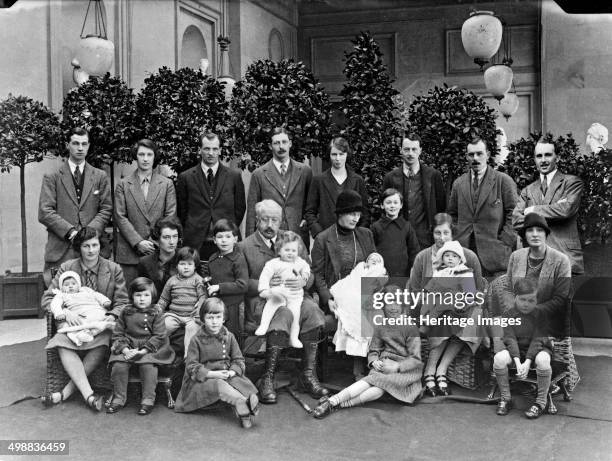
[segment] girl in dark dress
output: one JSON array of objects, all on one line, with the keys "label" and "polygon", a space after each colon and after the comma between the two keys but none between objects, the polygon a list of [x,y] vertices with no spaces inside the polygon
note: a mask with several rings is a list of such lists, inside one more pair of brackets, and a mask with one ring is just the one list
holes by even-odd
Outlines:
[{"label": "girl in dark dress", "polygon": [[138,415],[148,415],[154,407],[158,373],[158,365],[170,364],[174,359],[174,352],[170,347],[162,313],[153,303],[156,296],[155,284],[149,278],[139,277],[132,281],[129,287],[129,292],[132,303],[123,310],[117,320],[113,336],[112,354],[108,362],[112,365],[111,378],[113,385],[113,397],[106,411],[112,414],[120,410],[126,403],[129,372],[132,365],[137,365],[142,383],[142,399]]}]

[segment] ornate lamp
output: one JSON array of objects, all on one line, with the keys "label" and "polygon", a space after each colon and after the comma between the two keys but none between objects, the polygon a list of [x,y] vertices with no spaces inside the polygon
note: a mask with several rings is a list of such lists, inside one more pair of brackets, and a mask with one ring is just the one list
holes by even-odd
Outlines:
[{"label": "ornate lamp", "polygon": [[462,27],[461,34],[463,46],[466,52],[470,57],[474,58],[474,62],[480,66],[481,70],[491,57],[497,53],[501,43],[503,28],[501,21],[490,11],[473,11],[468,19],[464,23]]},{"label": "ornate lamp", "polygon": [[[80,36],[81,38],[76,54],[76,62],[75,71],[80,67],[81,71],[89,75],[99,76],[103,75],[110,70],[114,60],[114,43],[107,39],[107,34],[104,17],[102,0],[90,0],[87,9]],[[84,35],[85,28],[92,3],[94,4],[94,33],[90,34]],[[83,78],[81,74],[79,81]]]},{"label": "ornate lamp", "polygon": [[228,101],[232,98],[232,92],[236,82],[234,78],[230,74],[229,66],[230,66],[228,53],[230,41],[229,37],[225,36],[220,36],[216,38],[220,48],[220,65],[221,71],[217,79],[224,87],[225,100]]},{"label": "ornate lamp", "polygon": [[[504,96],[510,89],[513,83],[513,72],[511,68],[513,61],[511,57],[511,31],[510,27],[504,24],[505,33],[503,34],[502,45],[494,60],[492,65],[484,71],[484,78],[485,86],[490,93],[500,102]],[[500,55],[503,48],[503,59]],[[501,64],[496,64],[501,61]]]},{"label": "ornate lamp", "polygon": [[503,98],[499,102],[499,108],[500,112],[504,117],[508,121],[511,116],[515,114],[518,109],[519,105],[519,100],[515,92],[510,93],[506,93]]}]

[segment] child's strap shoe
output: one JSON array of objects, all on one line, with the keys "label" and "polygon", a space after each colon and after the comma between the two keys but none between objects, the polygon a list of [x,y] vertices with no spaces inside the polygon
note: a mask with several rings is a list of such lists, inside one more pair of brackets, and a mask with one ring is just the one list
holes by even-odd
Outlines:
[{"label": "child's strap shoe", "polygon": [[500,416],[504,416],[507,415],[512,408],[513,405],[511,400],[503,400],[502,398],[498,404],[496,414]]},{"label": "child's strap shoe", "polygon": [[525,412],[525,416],[529,419],[536,419],[540,417],[544,412],[544,410],[539,404],[535,403]]}]

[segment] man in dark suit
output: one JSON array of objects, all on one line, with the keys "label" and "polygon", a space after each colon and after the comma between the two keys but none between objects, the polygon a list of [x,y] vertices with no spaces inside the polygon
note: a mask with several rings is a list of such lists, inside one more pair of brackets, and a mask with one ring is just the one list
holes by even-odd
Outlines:
[{"label": "man in dark suit", "polygon": [[212,229],[215,222],[220,219],[225,218],[240,226],[245,212],[245,191],[240,171],[226,167],[219,162],[220,148],[220,140],[217,134],[209,132],[200,136],[200,148],[201,160],[200,164],[180,174],[177,183],[177,195],[178,215],[184,229],[184,245],[199,249],[201,260],[207,260],[216,250],[213,240]]},{"label": "man in dark suit", "polygon": [[272,130],[270,148],[272,152],[272,159],[255,170],[252,175],[248,195],[247,203],[246,236],[252,234],[256,228],[255,204],[263,200],[270,199],[275,201],[282,207],[282,219],[280,228],[284,230],[291,230],[300,235],[307,245],[309,241],[305,218],[306,202],[312,178],[312,171],[310,167],[290,158],[291,140],[289,133],[285,128],[277,127]]},{"label": "man in dark suit", "polygon": [[432,230],[433,224],[433,219],[436,214],[446,210],[446,191],[440,172],[434,168],[424,164],[419,159],[422,151],[421,144],[421,139],[416,133],[404,133],[400,150],[400,155],[403,165],[394,169],[383,178],[383,190],[393,188],[401,192],[403,196],[403,206],[402,211],[404,219],[408,220],[416,232],[421,248],[426,248],[433,244]]},{"label": "man in dark suit", "polygon": [[157,147],[154,142],[148,139],[142,139],[136,143],[133,150],[138,167],[134,173],[122,179],[116,187],[115,192],[115,222],[119,230],[115,260],[122,265],[127,287],[138,274],[137,267],[140,256],[145,256],[155,252],[155,244],[150,238],[151,228],[159,219],[176,215],[176,198],[174,186],[171,180],[153,171],[157,154]]},{"label": "man in dark suit", "polygon": [[584,273],[584,267],[583,254],[577,227],[577,217],[582,198],[584,186],[582,181],[576,176],[564,174],[557,169],[558,156],[555,152],[554,144],[540,141],[536,143],[534,156],[536,167],[539,173],[538,179],[524,188],[521,192],[512,217],[513,226],[517,231],[522,228],[526,215],[534,212],[546,219],[550,229],[550,234],[547,239],[547,245],[566,254],[570,259],[572,266],[572,273],[576,275]]},{"label": "man in dark suit", "polygon": [[[69,157],[58,169],[44,176],[39,201],[38,221],[48,229],[48,239],[45,249],[44,279],[47,286],[51,282],[53,269],[59,267],[62,262],[80,256],[72,250],[72,241],[80,229],[87,226],[95,229],[100,236],[104,236],[104,229],[110,219],[112,212],[112,203],[110,185],[105,172],[92,166],[85,161],[90,145],[89,133],[84,128],[73,128],[70,133],[66,145]],[[103,255],[107,257],[108,247]]]},{"label": "man in dark suit", "polygon": [[[279,228],[283,216],[281,206],[273,200],[265,200],[255,205],[256,231],[238,244],[247,262],[249,274],[248,290],[246,297],[246,330],[253,330],[258,326],[265,301],[259,297],[258,281],[265,263],[277,256],[274,246],[278,235],[283,232]],[[306,294],[303,299],[300,315],[300,340],[303,344],[303,366],[299,379],[300,385],[316,399],[328,394],[327,390],[321,386],[316,374],[317,353],[320,335],[325,322],[323,313],[311,297]],[[276,403],[276,394],[274,390],[274,376],[281,349],[288,347],[288,341],[293,315],[287,307],[281,307],[274,314],[266,335],[266,368],[258,384],[260,399],[263,403]],[[284,286],[291,290],[301,290],[310,288],[315,280],[312,273],[307,283],[298,278],[284,280]],[[299,256],[310,264],[310,258],[302,245]],[[271,278],[270,286],[279,286],[282,281],[279,276]]]},{"label": "man in dark suit", "polygon": [[467,145],[466,156],[470,169],[453,182],[448,208],[448,212],[457,222],[455,237],[464,247],[468,247],[478,255],[483,268],[483,275],[490,276],[506,271],[509,257],[516,244],[516,234],[512,226],[512,214],[517,200],[516,183],[507,175],[495,170],[487,163],[491,155],[484,141],[477,138]]}]

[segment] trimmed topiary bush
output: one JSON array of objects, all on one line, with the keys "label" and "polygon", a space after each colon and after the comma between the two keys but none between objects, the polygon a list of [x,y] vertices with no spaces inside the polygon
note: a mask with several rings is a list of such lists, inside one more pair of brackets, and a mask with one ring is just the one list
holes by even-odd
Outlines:
[{"label": "trimmed topiary bush", "polygon": [[14,96],[9,93],[8,98],[0,102],[0,173],[9,172],[13,166],[20,169],[20,201],[21,223],[22,261],[22,272],[24,276],[28,273],[28,261],[27,226],[25,208],[25,168],[27,164],[42,161],[46,153],[58,150],[61,137],[59,121],[58,117],[42,103],[23,96]]},{"label": "trimmed topiary bush", "polygon": [[329,129],[331,118],[331,109],[328,96],[308,68],[301,62],[286,60],[275,62],[268,60],[259,60],[252,63],[247,69],[244,79],[235,85],[231,102],[231,124],[234,142],[234,155],[241,157],[241,167],[253,170],[270,159],[270,131],[277,126],[284,126],[293,135],[291,156],[300,161],[310,156],[319,156],[324,152],[329,141]]},{"label": "trimmed topiary bush", "polygon": [[449,87],[445,83],[443,87],[435,87],[423,96],[417,96],[409,106],[409,120],[411,129],[421,137],[423,142],[421,158],[424,162],[440,171],[449,191],[452,183],[456,178],[466,171],[466,163],[465,154],[467,144],[476,136],[481,137],[486,143],[491,155],[491,164],[497,152],[496,140],[497,130],[495,122],[495,110],[490,108],[482,98],[467,90],[455,86]]},{"label": "trimmed topiary bush", "polygon": [[202,74],[200,70],[185,68],[173,71],[166,67],[162,67],[154,74],[145,79],[143,88],[139,94],[136,103],[139,125],[143,136],[151,139],[156,142],[160,150],[159,163],[167,165],[177,174],[195,165],[200,161],[199,148],[199,136],[202,132],[210,130],[220,135],[224,148],[222,154],[227,157],[229,143],[227,132],[227,102],[225,101],[223,87],[216,79]]},{"label": "trimmed topiary bush", "polygon": [[61,126],[65,136],[73,127],[84,127],[88,129],[90,134],[90,146],[87,161],[95,167],[110,165],[114,162],[132,162],[130,150],[131,146],[136,140],[138,133],[136,126],[136,98],[132,90],[118,77],[113,77],[108,73],[102,77],[90,77],[88,81],[69,91],[63,102]]},{"label": "trimmed topiary bush", "polygon": [[349,159],[350,165],[365,179],[371,201],[370,207],[374,206],[373,213],[379,215],[378,202],[384,175],[397,165],[399,156],[396,141],[398,134],[398,112],[393,98],[399,94],[392,86],[392,81],[383,62],[379,45],[368,32],[362,32],[353,41],[353,50],[345,55],[346,64],[344,70],[347,80],[340,94],[342,98],[342,110],[346,117],[346,126],[342,133],[349,141],[354,153]]}]

